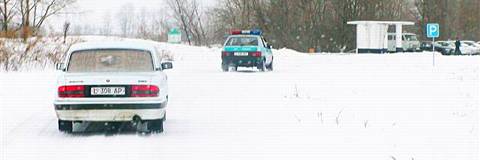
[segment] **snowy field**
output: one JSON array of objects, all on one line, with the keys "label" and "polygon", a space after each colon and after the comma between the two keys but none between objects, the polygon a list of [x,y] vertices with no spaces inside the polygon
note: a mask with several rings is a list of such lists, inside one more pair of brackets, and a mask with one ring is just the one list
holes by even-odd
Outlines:
[{"label": "snowy field", "polygon": [[172,51],[175,55],[174,69],[169,71],[170,100],[164,134],[143,135],[127,130],[116,133],[107,133],[95,126],[83,125],[76,126],[77,134],[65,134],[57,131],[57,122],[52,103],[55,90],[56,71],[40,71],[9,73],[0,73],[1,160],[31,160],[139,159],[146,160],[154,159],[173,160],[179,159],[240,160],[268,159],[311,160],[479,160],[479,123],[480,57],[450,57],[438,55],[435,68],[432,64],[432,55],[427,53],[382,55],[307,55],[284,49],[275,51],[275,71],[266,73],[254,72],[250,69],[243,69],[235,73],[223,73],[220,69],[220,50],[216,48],[193,47],[161,44],[164,49]]}]

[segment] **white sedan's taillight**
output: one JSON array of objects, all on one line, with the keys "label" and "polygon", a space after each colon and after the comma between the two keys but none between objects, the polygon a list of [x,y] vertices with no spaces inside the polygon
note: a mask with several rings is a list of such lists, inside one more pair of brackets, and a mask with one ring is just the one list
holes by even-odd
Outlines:
[{"label": "white sedan's taillight", "polygon": [[75,86],[60,86],[58,89],[58,93],[59,97],[64,98],[78,98],[85,97],[85,86],[77,85],[73,85]]},{"label": "white sedan's taillight", "polygon": [[158,97],[158,95],[159,91],[160,91],[158,87],[154,85],[132,85],[131,88],[131,97]]}]

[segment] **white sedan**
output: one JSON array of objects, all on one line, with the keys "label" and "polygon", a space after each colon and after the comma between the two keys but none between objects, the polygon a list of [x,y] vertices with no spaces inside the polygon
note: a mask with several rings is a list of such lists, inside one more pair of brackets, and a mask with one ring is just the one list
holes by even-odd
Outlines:
[{"label": "white sedan", "polygon": [[64,63],[57,65],[57,69],[61,71],[57,81],[57,93],[54,102],[55,109],[58,119],[59,130],[63,132],[73,132],[73,123],[90,122],[102,122],[106,123],[121,122],[130,122],[149,132],[162,132],[166,113],[165,107],[168,101],[168,95],[167,76],[162,70],[173,68],[170,62],[161,63],[161,59],[153,45],[143,43],[115,42],[83,43],[72,46],[67,53]]},{"label": "white sedan", "polygon": [[[476,50],[477,49],[469,45],[462,41],[461,40],[460,51],[462,55],[471,55],[475,54]],[[456,45],[454,44],[457,42],[453,41],[448,41],[449,45],[455,48]]]},{"label": "white sedan", "polygon": [[480,44],[473,41],[462,41],[463,43],[471,47],[475,55],[476,54],[480,54]]}]

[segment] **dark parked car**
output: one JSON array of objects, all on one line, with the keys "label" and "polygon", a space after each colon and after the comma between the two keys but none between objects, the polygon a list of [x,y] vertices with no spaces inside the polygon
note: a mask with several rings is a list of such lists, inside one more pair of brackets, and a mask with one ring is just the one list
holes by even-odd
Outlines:
[{"label": "dark parked car", "polygon": [[439,52],[443,55],[450,55],[454,54],[455,48],[453,48],[450,44],[442,42],[435,42],[433,45],[432,43],[431,41],[425,41],[421,43],[420,47],[422,51],[431,51],[433,50],[433,46],[434,44],[435,46],[435,51]]}]

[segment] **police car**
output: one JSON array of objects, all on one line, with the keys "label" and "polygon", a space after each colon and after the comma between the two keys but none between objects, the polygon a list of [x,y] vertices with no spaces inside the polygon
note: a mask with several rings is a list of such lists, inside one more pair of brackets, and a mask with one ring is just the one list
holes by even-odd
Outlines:
[{"label": "police car", "polygon": [[221,67],[224,72],[231,71],[237,71],[237,67],[249,67],[256,68],[262,72],[269,71],[273,71],[273,55],[271,49],[272,47],[267,42],[263,36],[261,30],[233,30],[230,35],[227,39],[224,45],[222,52],[222,62]]},{"label": "police car", "polygon": [[172,62],[163,62],[160,56],[153,45],[137,42],[88,42],[74,45],[69,50],[66,58],[64,62],[57,65],[57,69],[61,71],[57,81],[57,91],[54,102],[55,111],[58,118],[58,126],[60,131],[69,133],[74,130],[73,123],[92,122],[102,122],[106,124],[118,124],[122,122],[132,122],[136,127],[142,131],[153,132],[162,132],[166,113],[165,107],[167,106],[168,98],[168,93],[167,76],[164,70],[172,68]]}]

